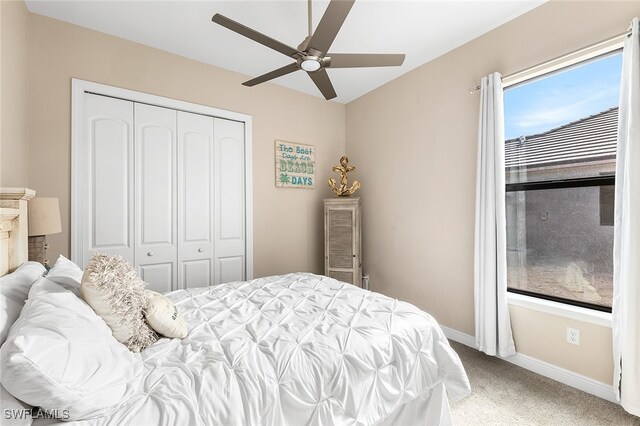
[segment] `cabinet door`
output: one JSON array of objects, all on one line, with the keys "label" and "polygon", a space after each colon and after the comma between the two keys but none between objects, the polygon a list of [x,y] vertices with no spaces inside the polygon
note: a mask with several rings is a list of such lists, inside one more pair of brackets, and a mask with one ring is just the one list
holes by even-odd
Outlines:
[{"label": "cabinet door", "polygon": [[356,209],[351,207],[341,208],[326,208],[325,214],[326,238],[325,246],[326,254],[325,252],[326,275],[344,282],[352,283],[356,282],[356,243],[355,233],[356,223]]},{"label": "cabinet door", "polygon": [[215,151],[215,186],[217,190],[215,198],[215,283],[218,284],[232,281],[245,280],[246,268],[245,185],[244,123],[218,118],[214,118]]},{"label": "cabinet door", "polygon": [[177,116],[178,143],[178,287],[183,288],[208,286],[213,284],[214,235],[214,139],[213,135],[214,121],[212,117],[178,111]]},{"label": "cabinet door", "polygon": [[135,212],[136,254],[136,265],[141,278],[148,283],[151,290],[165,292],[177,289],[177,218],[176,157],[177,153],[176,142],[176,111],[159,107],[135,103],[135,169],[136,207]]},{"label": "cabinet door", "polygon": [[74,179],[81,188],[79,192],[82,214],[78,217],[74,217],[73,221],[81,221],[81,226],[83,238],[82,245],[78,251],[79,259],[74,259],[84,268],[94,251],[110,255],[119,255],[129,262],[134,264],[133,187],[133,102],[98,95],[84,94],[85,104],[82,147],[82,160],[81,178]]}]

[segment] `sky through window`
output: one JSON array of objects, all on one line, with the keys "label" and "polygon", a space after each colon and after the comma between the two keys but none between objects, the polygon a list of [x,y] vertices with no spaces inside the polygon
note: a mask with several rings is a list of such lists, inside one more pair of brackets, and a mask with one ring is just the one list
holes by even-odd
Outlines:
[{"label": "sky through window", "polygon": [[541,133],[568,123],[603,111],[618,105],[621,74],[622,53],[618,52],[614,54],[562,72],[505,90],[504,97],[505,119],[505,139],[509,139]]}]

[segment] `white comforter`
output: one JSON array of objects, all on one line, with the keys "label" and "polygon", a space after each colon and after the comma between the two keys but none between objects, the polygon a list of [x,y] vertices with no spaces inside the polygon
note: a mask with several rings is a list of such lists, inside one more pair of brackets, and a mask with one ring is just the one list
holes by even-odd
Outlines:
[{"label": "white comforter", "polygon": [[90,424],[243,425],[308,425],[432,424],[449,422],[447,395],[454,401],[469,394],[469,383],[459,359],[433,318],[412,305],[322,276],[299,273],[203,288],[177,291],[168,295],[183,313],[188,323],[189,335],[184,339],[163,339],[142,353],[146,371],[140,391],[106,417],[93,420]]}]

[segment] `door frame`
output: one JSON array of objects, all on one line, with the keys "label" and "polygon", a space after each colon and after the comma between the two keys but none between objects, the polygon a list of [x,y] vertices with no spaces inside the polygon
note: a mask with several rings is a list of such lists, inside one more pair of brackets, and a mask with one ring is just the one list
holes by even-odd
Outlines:
[{"label": "door frame", "polygon": [[84,158],[84,151],[82,141],[82,118],[85,110],[84,99],[84,94],[88,93],[158,106],[186,112],[200,114],[244,123],[245,181],[245,230],[246,234],[245,245],[245,272],[247,281],[253,279],[253,190],[252,167],[252,116],[244,114],[212,107],[107,85],[79,79],[73,78],[71,86],[72,109],[71,120],[71,260],[77,263],[80,259],[79,247],[82,247],[83,232],[80,219],[85,213],[79,199],[84,183],[81,178]]}]

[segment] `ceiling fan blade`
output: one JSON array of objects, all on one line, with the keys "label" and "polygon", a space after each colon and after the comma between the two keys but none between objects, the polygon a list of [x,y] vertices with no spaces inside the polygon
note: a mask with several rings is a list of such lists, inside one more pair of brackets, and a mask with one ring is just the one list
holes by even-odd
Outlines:
[{"label": "ceiling fan blade", "polygon": [[405,58],[405,54],[327,54],[326,56],[331,58],[329,68],[370,67],[399,66],[403,64]]},{"label": "ceiling fan blade", "polygon": [[291,73],[300,69],[296,63],[290,64],[260,76],[250,80],[243,83],[241,83],[245,86],[251,87],[256,85],[273,79],[287,74]]},{"label": "ceiling fan blade", "polygon": [[235,21],[220,14],[216,14],[212,17],[212,21],[233,31],[272,49],[291,57],[298,53],[297,49],[289,46],[252,29]]},{"label": "ceiling fan blade", "polygon": [[332,84],[325,69],[321,69],[314,72],[309,72],[307,73],[313,81],[325,98],[327,100],[333,99],[337,96]]},{"label": "ceiling fan blade", "polygon": [[310,40],[308,46],[320,52],[327,52],[344,22],[355,1],[356,0],[331,0],[324,14]]}]

